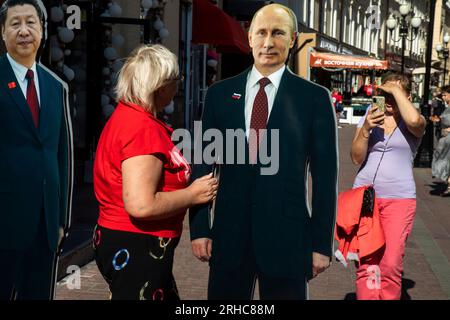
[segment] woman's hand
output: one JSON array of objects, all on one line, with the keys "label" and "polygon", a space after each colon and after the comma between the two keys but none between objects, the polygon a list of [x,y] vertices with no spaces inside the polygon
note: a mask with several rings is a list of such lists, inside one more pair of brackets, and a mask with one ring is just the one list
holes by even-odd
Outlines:
[{"label": "woman's hand", "polygon": [[384,113],[378,112],[377,113],[378,107],[378,106],[374,104],[370,108],[369,112],[367,114],[365,121],[363,125],[364,129],[368,132],[377,126],[383,124],[385,117]]},{"label": "woman's hand", "polygon": [[216,198],[218,186],[218,182],[216,178],[213,178],[212,173],[209,174],[195,180],[188,188],[188,189],[192,196],[192,205],[195,205],[207,203],[211,201]]},{"label": "woman's hand", "polygon": [[406,95],[400,83],[400,81],[390,81],[378,86],[377,89],[380,89],[385,92],[392,95],[396,95],[395,94],[400,92]]}]

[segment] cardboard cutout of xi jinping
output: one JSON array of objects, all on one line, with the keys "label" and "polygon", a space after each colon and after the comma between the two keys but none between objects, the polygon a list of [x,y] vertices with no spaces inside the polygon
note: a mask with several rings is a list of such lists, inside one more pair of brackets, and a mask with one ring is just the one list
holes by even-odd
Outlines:
[{"label": "cardboard cutout of xi jinping", "polygon": [[0,251],[3,261],[0,265],[0,273],[4,279],[0,283],[0,300],[49,300],[53,298],[56,276],[56,267],[63,240],[67,235],[70,222],[72,191],[73,163],[72,158],[73,152],[72,133],[68,100],[68,85],[47,68],[37,61],[38,53],[45,42],[47,14],[44,6],[40,0],[5,0],[0,9],[0,22],[1,34],[7,53],[0,57]]}]

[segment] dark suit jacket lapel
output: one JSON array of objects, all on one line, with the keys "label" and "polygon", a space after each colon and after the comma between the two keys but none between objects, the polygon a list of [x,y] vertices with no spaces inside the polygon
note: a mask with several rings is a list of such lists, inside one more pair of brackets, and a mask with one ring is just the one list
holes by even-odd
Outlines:
[{"label": "dark suit jacket lapel", "polygon": [[[247,76],[251,69],[248,69],[236,77],[235,82],[235,86],[233,86],[231,96],[226,98],[231,100],[231,106],[234,111],[229,113],[232,118],[232,123],[235,124],[234,129],[242,129],[245,133],[246,128],[245,123],[245,108],[246,92]],[[241,95],[239,99],[233,98],[234,94],[239,94]]]},{"label": "dark suit jacket lapel", "polygon": [[[4,71],[5,77],[0,78],[0,85],[4,87],[21,112],[25,121],[36,136],[38,138],[38,132],[34,124],[30,110],[25,97],[24,97],[17,79],[16,78],[12,68],[5,54],[0,59],[0,69]],[[11,84],[14,83],[14,85]]]},{"label": "dark suit jacket lapel", "polygon": [[285,104],[284,100],[286,96],[290,95],[286,93],[289,91],[289,76],[290,76],[288,68],[286,67],[285,71],[284,71],[279,85],[271,112],[269,116],[268,122],[266,128],[269,129],[275,128],[276,130],[282,126],[282,122],[284,109],[283,107]]},{"label": "dark suit jacket lapel", "polygon": [[49,91],[51,88],[48,87],[49,81],[47,81],[45,72],[43,72],[42,68],[37,64],[37,71],[39,79],[40,101],[40,109],[39,132],[41,137],[43,137],[44,133],[43,131],[47,128],[46,123],[51,120],[51,107],[52,105],[50,99],[51,99],[51,95]]}]

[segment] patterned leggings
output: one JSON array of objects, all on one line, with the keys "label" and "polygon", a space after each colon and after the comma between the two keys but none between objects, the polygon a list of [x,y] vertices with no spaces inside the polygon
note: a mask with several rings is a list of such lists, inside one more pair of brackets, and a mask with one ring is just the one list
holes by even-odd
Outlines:
[{"label": "patterned leggings", "polygon": [[93,245],[95,250],[95,257],[97,265],[102,275],[109,285],[112,300],[156,300],[179,301],[177,287],[172,272],[174,251],[180,238],[165,238],[144,234],[113,230],[97,226],[94,231]]}]

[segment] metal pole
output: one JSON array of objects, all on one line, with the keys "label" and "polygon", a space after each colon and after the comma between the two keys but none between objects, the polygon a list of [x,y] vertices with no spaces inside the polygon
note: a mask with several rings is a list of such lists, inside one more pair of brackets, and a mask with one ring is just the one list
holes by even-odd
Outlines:
[{"label": "metal pole", "polygon": [[[446,83],[446,73],[447,71],[446,72],[447,59],[449,58],[445,57],[444,62],[444,73],[443,84],[445,87]],[[445,52],[444,54],[446,54]]]},{"label": "metal pole", "polygon": [[344,41],[344,31],[343,33],[344,27],[344,0],[340,0],[340,18],[339,25],[340,23],[339,30],[339,38],[340,46]]},{"label": "metal pole", "polygon": [[[388,44],[387,41],[388,28],[386,26],[384,29],[384,59],[386,59],[387,47]],[[390,0],[387,0],[387,4],[385,10],[385,17],[388,18],[389,16],[389,12]]]},{"label": "metal pole", "polygon": [[404,74],[405,60],[405,52],[406,40],[406,36],[402,35],[402,52],[401,69],[401,74]]},{"label": "metal pole", "polygon": [[431,106],[429,100],[430,89],[431,71],[432,45],[434,29],[435,14],[436,0],[430,0],[429,13],[430,20],[429,24],[427,40],[426,60],[425,64],[426,68],[424,86],[424,93],[421,108],[421,112],[424,116],[427,122],[426,132],[423,138],[415,159],[415,165],[421,167],[430,167],[431,165],[433,148],[433,125],[429,118]]}]

